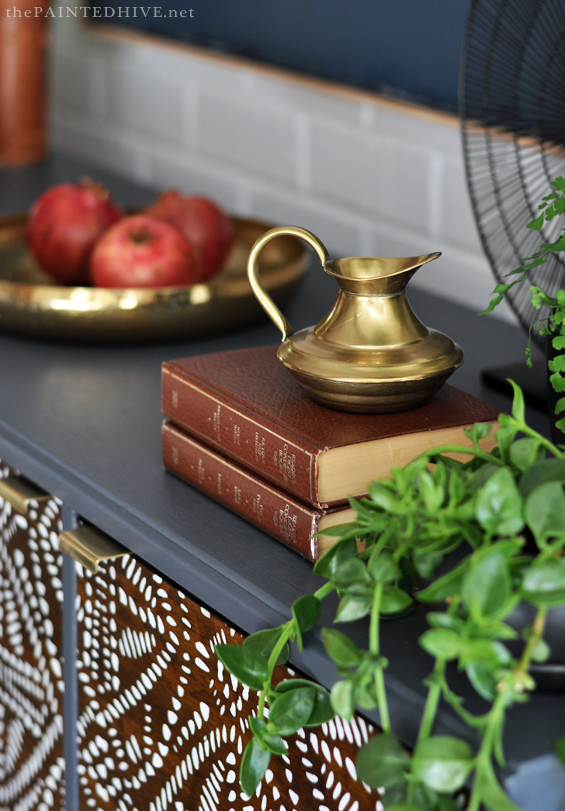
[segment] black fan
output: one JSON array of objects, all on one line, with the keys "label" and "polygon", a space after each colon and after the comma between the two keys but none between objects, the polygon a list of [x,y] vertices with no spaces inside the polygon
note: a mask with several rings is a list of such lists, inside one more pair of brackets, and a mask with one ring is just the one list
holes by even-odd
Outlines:
[{"label": "black fan", "polygon": [[[527,229],[526,224],[539,214],[537,207],[542,197],[551,191],[550,180],[565,173],[565,0],[471,0],[464,40],[460,76],[460,112],[467,180],[475,217],[483,246],[497,280],[502,281],[507,273],[521,264],[521,260],[538,250],[541,242],[554,241],[563,226],[558,218],[538,232]],[[551,294],[565,283],[565,265],[555,254],[547,264],[531,273],[531,283],[538,284]],[[532,307],[528,283],[509,290],[507,300],[526,330],[541,314]],[[531,338],[543,348],[544,339],[535,332]]]}]

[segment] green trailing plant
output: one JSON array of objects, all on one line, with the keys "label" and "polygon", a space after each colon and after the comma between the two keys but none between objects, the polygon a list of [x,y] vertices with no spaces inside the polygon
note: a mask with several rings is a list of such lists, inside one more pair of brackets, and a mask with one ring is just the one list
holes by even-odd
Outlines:
[{"label": "green trailing plant", "polygon": [[[543,305],[548,308],[548,315],[536,321],[530,328],[530,338],[526,351],[528,365],[531,366],[531,331],[537,328],[542,335],[548,335],[556,354],[548,362],[551,387],[558,393],[565,393],[565,290],[557,290],[554,296],[549,295],[541,286],[531,286],[532,304],[539,311]],[[551,255],[565,251],[565,226],[556,240],[550,243],[542,243],[539,250],[531,256],[523,259],[521,265],[507,274],[507,277],[516,276],[512,281],[495,286],[492,300],[482,314],[492,311],[503,299],[508,290],[527,281],[531,271],[547,263]],[[565,178],[557,177],[551,183],[553,191],[543,197],[538,208],[541,212],[534,220],[527,224],[527,228],[538,231],[542,228],[545,222],[549,222],[565,213]],[[557,400],[554,411],[556,416],[565,412],[565,395]],[[565,417],[561,417],[555,424],[558,429],[565,432]]]},{"label": "green trailing plant", "polygon": [[[455,795],[467,784],[470,791],[468,809],[476,811],[483,805],[495,811],[518,811],[497,779],[496,766],[504,765],[503,736],[505,716],[514,705],[526,701],[535,684],[528,671],[531,663],[546,660],[550,652],[542,636],[548,608],[565,604],[565,453],[525,423],[523,394],[516,384],[512,415],[501,414],[492,451],[480,447],[492,426],[478,423],[467,432],[472,447],[446,445],[426,452],[405,467],[393,469],[392,478],[373,481],[367,497],[351,501],[357,520],[331,530],[337,541],[317,562],[313,571],[325,581],[314,594],[301,596],[292,606],[290,620],[279,627],[254,633],[241,645],[217,645],[216,654],[230,673],[258,694],[257,712],[248,718],[252,736],[241,759],[240,781],[243,791],[251,796],[266,772],[271,757],[287,753],[286,739],[302,728],[321,725],[336,714],[349,721],[355,712],[378,710],[382,731],[360,748],[356,761],[357,776],[372,788],[384,790],[383,802],[388,811],[456,811]],[[418,640],[430,657],[430,672],[426,682],[427,694],[414,751],[410,756],[396,737],[388,707],[385,675],[388,662],[380,641],[380,623],[410,610],[417,602],[428,606],[428,628]],[[367,646],[361,649],[336,626],[321,629],[327,655],[336,663],[339,678],[330,690],[300,677],[277,682],[275,667],[288,661],[290,642],[302,648],[304,635],[319,621],[321,602],[332,593],[337,594],[336,625],[368,617]],[[474,731],[477,747],[455,737],[433,734],[440,704],[447,704]],[[481,715],[471,713],[449,683],[454,668],[464,672],[475,691],[486,701],[488,709]],[[516,630],[508,621],[520,600],[536,607],[532,625]],[[513,655],[506,643],[522,634],[520,655]],[[525,552],[527,534],[536,551]],[[556,751],[565,759],[565,738]],[[450,456],[463,453],[465,462]]]}]

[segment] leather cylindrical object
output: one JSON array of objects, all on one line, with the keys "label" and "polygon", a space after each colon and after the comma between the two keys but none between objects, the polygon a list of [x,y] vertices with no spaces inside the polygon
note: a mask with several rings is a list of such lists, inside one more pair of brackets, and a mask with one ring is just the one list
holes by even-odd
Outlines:
[{"label": "leather cylindrical object", "polygon": [[47,5],[41,0],[0,0],[0,166],[20,166],[39,162],[46,157],[45,47],[47,21],[44,16]]}]

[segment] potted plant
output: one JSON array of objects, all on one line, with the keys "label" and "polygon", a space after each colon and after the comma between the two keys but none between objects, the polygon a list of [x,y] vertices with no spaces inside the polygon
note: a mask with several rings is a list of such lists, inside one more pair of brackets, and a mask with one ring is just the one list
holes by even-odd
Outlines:
[{"label": "potted plant", "polygon": [[[518,811],[502,788],[495,767],[504,763],[502,740],[505,716],[516,703],[524,702],[536,685],[529,671],[532,663],[546,660],[550,651],[543,638],[546,616],[551,607],[565,605],[565,452],[526,425],[522,391],[514,384],[512,415],[501,414],[492,452],[483,451],[480,442],[492,428],[479,423],[467,432],[473,447],[441,446],[422,454],[404,468],[394,468],[392,478],[373,482],[366,498],[350,501],[358,517],[350,524],[334,528],[336,543],[317,561],[314,571],[325,581],[314,595],[304,595],[291,606],[291,619],[278,628],[262,630],[248,637],[242,645],[217,645],[216,654],[231,674],[258,693],[257,713],[248,719],[253,736],[241,758],[240,779],[242,790],[251,796],[265,773],[271,757],[287,753],[285,739],[303,727],[321,725],[335,714],[350,720],[355,710],[378,710],[383,734],[374,736],[359,750],[356,762],[357,776],[371,787],[385,790],[382,800],[387,811],[455,811],[459,806],[454,799],[465,785],[469,788],[468,810],[475,811],[485,806],[495,811]],[[430,657],[427,696],[413,753],[410,757],[397,738],[388,709],[385,675],[387,650],[380,650],[380,623],[407,610],[417,602],[429,605],[428,627],[418,640]],[[273,685],[274,668],[288,659],[290,642],[303,646],[303,635],[319,621],[321,601],[334,591],[338,595],[336,625],[368,617],[367,647],[359,648],[337,627],[324,628],[321,633],[328,656],[336,663],[339,677],[330,692],[306,679],[289,679]],[[474,750],[465,740],[433,733],[436,714],[443,701],[475,732],[479,744]],[[487,712],[478,716],[468,711],[449,683],[454,666],[465,673],[474,690],[490,704]],[[525,603],[533,607],[533,621],[518,629],[512,619],[516,606]],[[565,761],[565,737],[556,747]],[[513,654],[508,644],[520,640],[519,650]],[[452,453],[465,454],[465,463],[452,458]],[[528,537],[534,550],[525,554]]]},{"label": "potted plant", "polygon": [[[540,334],[548,336],[548,369],[549,373],[548,401],[551,435],[555,442],[565,444],[565,290],[557,290],[554,296],[550,295],[540,286],[531,286],[532,303],[538,311],[542,306],[548,307],[548,314],[530,326],[530,338],[526,352],[528,365],[531,365],[531,329],[539,328]],[[493,292],[493,297],[483,313],[491,312],[502,300],[509,289],[526,281],[531,271],[547,263],[549,255],[565,251],[565,226],[556,240],[550,243],[541,243],[539,251],[522,260],[522,264],[506,275],[516,277],[511,282],[498,284]],[[537,231],[541,230],[543,224],[563,215],[565,211],[565,178],[557,177],[550,184],[553,190],[547,195],[543,197],[538,208],[541,213],[525,227]]]}]

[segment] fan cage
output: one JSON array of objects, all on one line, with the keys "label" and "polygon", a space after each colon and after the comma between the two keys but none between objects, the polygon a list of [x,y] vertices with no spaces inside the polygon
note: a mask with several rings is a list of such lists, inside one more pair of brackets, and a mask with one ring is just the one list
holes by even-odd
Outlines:
[{"label": "fan cage", "polygon": [[[539,250],[541,244],[555,241],[565,225],[563,218],[556,218],[536,232],[525,226],[538,215],[541,198],[552,191],[550,181],[565,173],[565,0],[471,0],[463,45],[459,92],[462,139],[468,189],[482,245],[497,281],[508,282],[507,274],[522,264],[524,259]],[[517,285],[507,293],[507,300],[523,327],[528,330],[535,321],[547,316],[548,310],[536,311],[531,302],[530,285],[538,285],[551,295],[564,285],[565,265],[562,256],[553,254],[546,264],[530,272],[529,283]],[[545,346],[545,338],[532,330],[532,339],[541,346]]]}]

